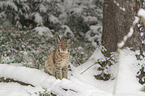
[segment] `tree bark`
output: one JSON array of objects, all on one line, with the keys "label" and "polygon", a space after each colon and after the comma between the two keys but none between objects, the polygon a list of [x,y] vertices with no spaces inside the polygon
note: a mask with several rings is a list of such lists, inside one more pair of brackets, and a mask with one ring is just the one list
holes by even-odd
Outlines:
[{"label": "tree bark", "polygon": [[[131,26],[135,18],[134,17],[136,14],[141,5],[139,3],[142,1],[140,0],[104,0],[103,11],[103,25],[102,42],[103,46],[108,50],[104,52],[104,54],[107,58],[108,57],[110,56],[110,52],[114,52],[118,50],[117,44],[121,42],[126,34],[128,33]],[[134,50],[139,49],[139,48],[141,45],[141,37],[138,31],[137,32],[137,27],[136,29],[135,27],[133,36],[128,39],[124,47],[129,47],[133,49]]]}]

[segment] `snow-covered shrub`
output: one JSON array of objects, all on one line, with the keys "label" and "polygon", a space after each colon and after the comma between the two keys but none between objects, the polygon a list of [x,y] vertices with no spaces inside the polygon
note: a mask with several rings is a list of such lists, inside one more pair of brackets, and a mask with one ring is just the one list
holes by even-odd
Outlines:
[{"label": "snow-covered shrub", "polygon": [[94,5],[92,1],[75,0],[71,1],[72,0],[66,0],[66,7],[65,5],[61,7],[63,10],[62,15],[61,13],[59,17],[60,19],[61,21],[62,19],[62,23],[69,26],[70,28],[74,33],[76,38],[78,38],[82,40],[85,39],[83,38],[86,32],[89,31],[89,26],[99,24],[101,24],[102,17],[101,13],[102,15],[102,10],[99,10],[97,6]]},{"label": "snow-covered shrub", "polygon": [[62,30],[62,32],[63,33],[59,34],[69,38],[74,38],[74,34],[69,27],[70,26],[64,25],[61,26]]},{"label": "snow-covered shrub", "polygon": [[102,26],[98,25],[92,26],[94,25],[90,26],[90,30],[85,34],[86,39],[91,43],[92,43],[93,46],[96,47],[99,45],[100,45],[101,41],[101,38]]},{"label": "snow-covered shrub", "polygon": [[38,32],[38,34],[42,36],[43,35],[48,36],[48,38],[53,37],[51,30],[47,27],[43,27],[45,26],[41,27],[37,27],[33,29],[34,31]]},{"label": "snow-covered shrub", "polygon": [[76,66],[80,65],[85,62],[83,61],[86,61],[87,57],[86,53],[85,53],[83,48],[80,46],[79,47],[73,48],[72,49],[71,54],[72,54],[70,58],[71,58],[72,62],[71,61],[72,65],[74,62],[75,67]]},{"label": "snow-covered shrub", "polygon": [[137,76],[136,76],[138,79],[139,83],[143,85],[144,83],[145,85],[145,67],[141,67],[141,69],[137,72]]},{"label": "snow-covered shrub", "polygon": [[50,95],[51,93],[45,88],[44,87],[42,91],[35,92],[34,94],[38,95],[39,96],[52,96]]},{"label": "snow-covered shrub", "polygon": [[96,62],[98,65],[97,69],[99,74],[95,75],[95,78],[98,80],[102,80],[106,81],[110,79],[114,79],[114,75],[113,77],[114,74],[111,73],[111,66],[115,64],[116,63],[113,58],[114,58],[113,55],[109,58],[102,59],[98,59],[98,61]]},{"label": "snow-covered shrub", "polygon": [[144,65],[145,60],[144,56],[145,58],[145,53],[141,48],[140,50],[136,50],[135,53],[135,55],[138,61],[138,70],[136,76],[138,80],[138,81],[140,84],[144,84],[145,82],[145,68],[144,70],[145,66],[145,63]]},{"label": "snow-covered shrub", "polygon": [[138,61],[138,68],[139,66],[138,71],[136,76],[138,80],[138,81],[140,84],[144,84],[145,82],[145,69],[144,71],[145,66],[144,61],[145,63],[145,46],[144,48],[145,44],[145,33],[144,35],[145,30],[144,26],[140,21],[138,25],[137,23],[138,30],[140,35],[142,39],[142,46],[141,44],[140,49],[135,51],[135,55]]},{"label": "snow-covered shrub", "polygon": [[8,18],[10,22],[15,25],[19,28],[22,29],[22,28],[31,27],[29,28],[33,27],[45,25],[46,26],[47,24],[48,28],[50,26],[51,28],[53,24],[53,29],[55,25],[56,28],[57,23],[61,23],[60,22],[57,18],[56,16],[61,12],[58,11],[60,11],[57,5],[58,2],[54,2],[53,0],[46,0],[42,2],[41,2],[38,0],[29,1],[23,0],[15,0],[13,1],[1,1],[2,4],[0,6],[0,16],[1,18],[4,14],[7,20]]},{"label": "snow-covered shrub", "polygon": [[[48,37],[48,35],[44,35],[42,36],[37,33],[38,32],[28,30],[26,31],[20,31],[16,28],[6,27],[1,30],[2,32],[0,43],[1,60],[0,61],[2,61],[1,63],[8,63],[3,61],[2,62],[3,58],[10,60],[8,62],[11,63],[21,63],[25,64],[27,63],[29,67],[30,65],[28,64],[30,63],[33,64],[31,67],[40,68],[42,64],[43,66],[45,61],[47,57],[49,52],[51,51],[53,51],[49,49],[52,48],[53,50],[54,44],[55,38]],[[30,62],[28,63],[26,62]]]}]

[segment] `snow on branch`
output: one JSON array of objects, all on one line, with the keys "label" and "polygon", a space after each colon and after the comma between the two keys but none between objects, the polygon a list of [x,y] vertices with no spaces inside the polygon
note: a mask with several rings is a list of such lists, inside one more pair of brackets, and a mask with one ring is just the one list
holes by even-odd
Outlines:
[{"label": "snow on branch", "polygon": [[[41,86],[43,88],[47,88],[48,90],[49,91],[59,96],[96,96],[96,94],[106,94],[106,96],[108,96],[108,93],[104,92],[105,91],[99,90],[97,89],[92,86],[87,87],[89,86],[87,84],[82,82],[77,79],[73,78],[72,80],[62,79],[64,80],[55,79],[55,77],[51,76],[50,76],[42,71],[35,69],[23,67],[18,66],[14,66],[6,64],[0,64],[0,77],[11,78],[15,80],[21,81],[26,83],[31,84],[35,86]],[[109,96],[111,96],[110,94]]]},{"label": "snow on branch", "polygon": [[116,0],[114,0],[114,3],[123,11],[125,11],[125,8],[120,6],[119,2],[118,4]]},{"label": "snow on branch", "polygon": [[135,17],[135,20],[133,22],[132,26],[131,26],[129,31],[127,35],[124,36],[123,40],[119,43],[118,44],[118,48],[122,48],[125,44],[128,38],[130,38],[133,34],[135,25],[136,25],[137,22],[138,24],[139,18],[137,17]]},{"label": "snow on branch", "polygon": [[144,9],[140,9],[138,12],[138,16],[140,16],[144,18],[145,18],[145,10]]},{"label": "snow on branch", "polygon": [[144,25],[145,27],[145,10],[144,9],[140,9],[138,12],[138,16],[140,17],[141,21]]}]

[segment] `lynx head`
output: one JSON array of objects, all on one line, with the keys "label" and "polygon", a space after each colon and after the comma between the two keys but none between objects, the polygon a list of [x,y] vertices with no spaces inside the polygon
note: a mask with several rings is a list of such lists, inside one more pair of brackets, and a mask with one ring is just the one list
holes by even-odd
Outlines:
[{"label": "lynx head", "polygon": [[58,43],[57,48],[58,46],[58,51],[62,53],[69,53],[70,51],[70,39],[66,40],[65,40],[58,38]]}]

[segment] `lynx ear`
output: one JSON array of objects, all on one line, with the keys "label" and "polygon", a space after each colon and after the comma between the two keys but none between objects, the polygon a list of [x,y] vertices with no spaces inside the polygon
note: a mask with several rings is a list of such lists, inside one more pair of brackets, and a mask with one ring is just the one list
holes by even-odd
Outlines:
[{"label": "lynx ear", "polygon": [[67,43],[70,43],[70,39],[69,40],[68,38]]},{"label": "lynx ear", "polygon": [[58,42],[62,41],[61,40],[59,36],[58,37]]}]

